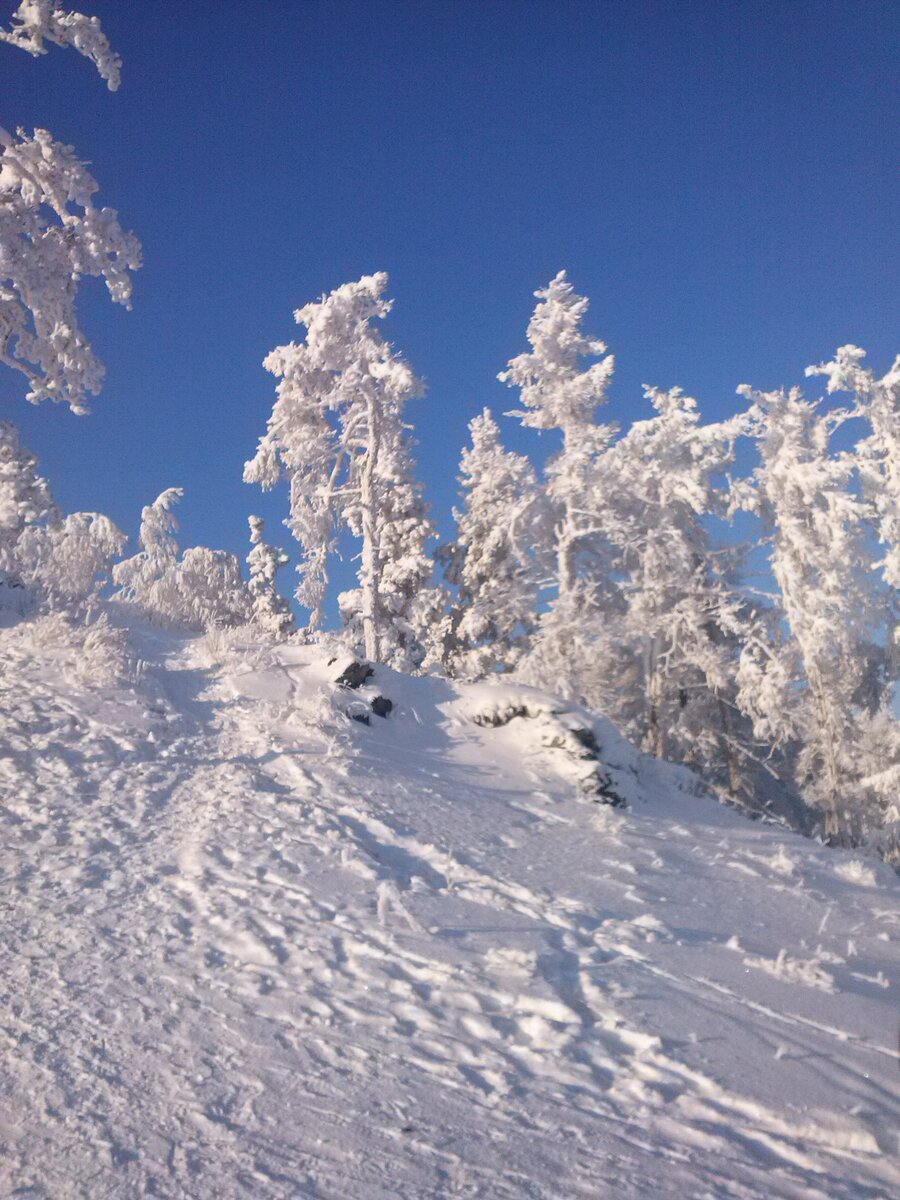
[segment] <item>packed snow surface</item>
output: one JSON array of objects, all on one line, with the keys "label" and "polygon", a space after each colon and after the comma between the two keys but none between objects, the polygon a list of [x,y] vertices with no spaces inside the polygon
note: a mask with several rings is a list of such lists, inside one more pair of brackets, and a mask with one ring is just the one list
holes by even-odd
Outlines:
[{"label": "packed snow surface", "polygon": [[[439,678],[407,678],[380,668],[359,692],[335,689],[336,664],[320,648],[249,646],[134,627],[128,634],[144,662],[136,682],[92,686],[59,628],[35,637],[26,623],[0,633],[0,766],[4,926],[0,954],[0,1195],[61,1200],[69,1197],[314,1198],[321,1200],[691,1197],[885,1198],[900,1194],[896,988],[900,921],[896,878],[886,866],[808,842],[775,825],[751,821],[703,796],[689,774],[642,758],[602,720],[592,727],[608,777],[629,808],[616,809],[583,792],[584,764],[552,730],[586,720],[545,696],[509,687],[458,688]],[[378,693],[394,702],[389,716],[358,721]]]}]

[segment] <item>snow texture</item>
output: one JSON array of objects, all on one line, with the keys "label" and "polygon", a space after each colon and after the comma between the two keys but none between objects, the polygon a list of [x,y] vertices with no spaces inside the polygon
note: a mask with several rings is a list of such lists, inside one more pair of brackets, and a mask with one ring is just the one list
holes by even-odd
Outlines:
[{"label": "snow texture", "polygon": [[[390,1200],[433,1198],[704,1197],[854,1200],[899,1194],[896,999],[900,914],[893,871],[739,815],[705,797],[690,772],[642,756],[603,721],[593,725],[602,759],[629,801],[625,811],[599,803],[573,786],[572,761],[540,733],[548,718],[584,721],[585,714],[542,693],[500,682],[456,686],[439,677],[408,678],[381,666],[354,692],[334,684],[343,665],[313,646],[244,642],[239,631],[195,636],[138,623],[134,608],[113,606],[105,635],[93,637],[60,618],[38,618],[0,631],[0,756],[3,898],[0,1195],[25,1197],[358,1198]],[[380,694],[394,702],[389,715],[366,726],[347,717]],[[108,663],[102,686],[89,668],[105,646]],[[524,709],[500,725],[487,717]]]}]

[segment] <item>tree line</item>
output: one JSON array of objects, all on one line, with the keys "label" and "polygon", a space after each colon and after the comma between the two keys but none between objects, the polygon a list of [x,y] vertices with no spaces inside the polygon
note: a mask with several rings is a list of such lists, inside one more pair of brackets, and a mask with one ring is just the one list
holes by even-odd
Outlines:
[{"label": "tree line", "polygon": [[[562,271],[541,290],[526,332],[528,349],[512,357],[500,375],[520,405],[508,418],[554,437],[557,449],[541,467],[504,447],[500,425],[488,408],[473,420],[460,464],[460,500],[453,539],[440,545],[416,471],[407,404],[424,393],[422,381],[379,328],[392,308],[384,272],[346,283],[294,313],[303,337],[273,350],[263,364],[277,379],[273,413],[243,476],[248,483],[288,489],[287,525],[299,548],[297,601],[307,618],[300,630],[276,577],[289,558],[265,540],[261,519],[250,516],[249,580],[232,554],[200,547],[179,549],[174,509],[182,489],[170,488],[143,510],[137,554],[122,560],[125,537],[103,514],[61,514],[13,424],[0,422],[0,599],[8,612],[92,610],[101,594],[134,606],[151,619],[191,626],[252,624],[259,636],[316,638],[322,629],[338,540],[349,535],[360,542],[358,586],[338,595],[342,640],[351,651],[407,671],[439,670],[464,681],[507,675],[602,710],[650,754],[694,767],[714,788],[748,807],[779,813],[838,842],[870,842],[889,858],[900,855],[900,729],[894,713],[900,576],[900,360],[881,378],[866,367],[861,348],[841,346],[832,360],[807,369],[841,402],[827,406],[795,389],[764,392],[742,386],[743,410],[724,421],[704,423],[694,400],[679,389],[647,388],[648,416],[623,429],[601,419],[616,364],[604,343],[585,329],[588,306]],[[102,367],[76,322],[75,291],[83,275],[103,276],[113,300],[127,305],[141,247],[110,210],[92,204],[97,185],[74,154],[44,131],[12,136],[0,127],[0,360],[26,376],[32,403],[52,398],[82,413],[102,382]],[[26,0],[0,39],[38,55],[51,43],[74,48],[91,59],[111,87],[118,86],[120,65],[95,19],[57,9],[50,0]],[[748,576],[746,542],[714,533],[742,512],[754,518],[753,547],[765,547],[771,586],[759,591]],[[736,479],[736,446],[745,441],[756,448],[753,470]]]}]

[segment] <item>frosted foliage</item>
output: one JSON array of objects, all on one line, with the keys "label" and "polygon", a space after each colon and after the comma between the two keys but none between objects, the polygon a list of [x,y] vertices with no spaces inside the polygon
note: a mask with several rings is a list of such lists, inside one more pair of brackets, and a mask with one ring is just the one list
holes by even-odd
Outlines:
[{"label": "frosted foliage", "polygon": [[153,620],[202,628],[210,626],[239,624],[249,619],[252,605],[236,558],[230,554],[201,547],[187,548],[180,560],[177,538],[178,523],[172,508],[183,496],[183,488],[169,488],[142,510],[139,553],[113,567],[113,581],[118,589],[115,599],[138,605]]},{"label": "frosted foliage", "polygon": [[[54,504],[47,482],[37,474],[37,459],[21,444],[16,426],[8,422],[0,422],[0,573],[28,589],[28,603],[36,602],[43,606],[66,606],[77,605],[96,596],[107,579],[111,563],[121,553],[127,538],[108,518],[98,513],[75,513],[62,518]],[[19,598],[21,608],[25,608],[24,596]]]},{"label": "frosted foliage", "polygon": [[177,540],[178,522],[172,509],[184,494],[182,488],[170,488],[160,494],[154,503],[143,508],[139,537],[141,549],[136,555],[116,565],[113,570],[113,581],[118,590],[114,598],[135,604],[164,618],[178,619],[180,604],[177,591],[176,568],[179,549]]},{"label": "frosted foliage", "polygon": [[834,360],[807,368],[807,375],[827,377],[829,393],[844,391],[855,394],[858,414],[868,423],[870,431],[856,446],[856,458],[864,495],[872,510],[879,539],[884,547],[884,557],[881,564],[886,581],[894,589],[900,588],[900,356],[896,359],[890,371],[880,379],[862,365],[866,351],[852,345],[845,345],[837,350]]},{"label": "frosted foliage", "polygon": [[610,548],[597,508],[597,462],[616,432],[613,426],[595,423],[596,408],[604,401],[615,363],[611,354],[586,367],[580,360],[606,354],[606,344],[581,332],[581,326],[589,301],[575,294],[563,271],[537,294],[538,302],[526,333],[533,350],[514,358],[499,379],[519,389],[524,409],[515,413],[523,424],[545,430],[556,429],[561,435],[563,447],[545,465],[547,516],[536,550],[544,578],[554,594],[520,667],[524,678],[540,686],[554,687],[565,680],[565,695],[588,695],[587,674],[592,674],[596,661],[595,636],[601,632],[614,602]]},{"label": "frosted foliage", "polygon": [[55,141],[47,130],[36,130],[33,137],[20,130],[16,139],[0,128],[0,361],[24,374],[30,383],[27,397],[33,404],[48,399],[67,403],[78,414],[88,411],[87,396],[99,393],[104,370],[79,326],[75,306],[78,283],[84,277],[102,277],[113,301],[130,308],[132,270],[140,266],[140,246],[135,236],[122,230],[114,210],[93,205],[97,184],[71,148]]},{"label": "frosted foliage", "polygon": [[[595,510],[611,547],[619,588],[616,609],[610,614],[601,662],[609,661],[613,673],[602,689],[613,711],[652,754],[707,762],[718,755],[726,756],[724,718],[719,702],[727,695],[734,675],[735,637],[741,622],[739,601],[729,578],[729,555],[712,553],[705,517],[725,514],[727,499],[717,483],[733,460],[733,445],[743,426],[743,419],[702,426],[695,401],[676,388],[666,392],[650,388],[645,393],[658,415],[636,423],[598,459]],[[631,686],[618,684],[621,654],[626,647],[631,661]]]},{"label": "frosted foliage", "polygon": [[16,541],[26,527],[51,516],[56,511],[48,484],[37,472],[37,461],[34,455],[21,444],[16,426],[6,421],[0,421],[0,570],[14,570]]},{"label": "frosted foliage", "polygon": [[547,464],[547,495],[553,509],[551,544],[540,549],[554,561],[551,570],[558,603],[566,603],[578,585],[579,568],[585,559],[593,559],[597,579],[606,575],[603,536],[591,507],[596,459],[611,439],[615,427],[595,424],[596,409],[604,400],[615,362],[611,355],[581,370],[581,357],[605,355],[605,344],[582,333],[581,326],[589,301],[577,295],[561,271],[546,288],[536,293],[539,302],[530,321],[527,335],[533,351],[514,358],[499,378],[511,386],[518,386],[525,409],[516,413],[525,425],[543,429],[558,429],[562,435],[562,448]]},{"label": "frosted foliage", "polygon": [[285,522],[302,547],[298,600],[310,609],[310,628],[320,626],[328,583],[328,563],[340,531],[346,529],[361,540],[358,598],[345,594],[345,613],[369,657],[409,663],[419,656],[420,593],[431,571],[423,548],[432,531],[414,471],[409,433],[401,418],[407,401],[422,394],[423,384],[372,324],[388,315],[392,303],[384,297],[388,276],[381,272],[344,285],[294,313],[306,330],[305,341],[276,347],[264,364],[279,380],[275,405],[255,457],[246,464],[244,478],[268,488],[285,478],[290,484],[290,514]]},{"label": "frosted foliage", "polygon": [[278,592],[277,579],[278,571],[290,561],[288,555],[281,550],[266,543],[263,536],[264,524],[262,517],[249,516],[251,548],[247,561],[250,571],[249,592],[252,599],[253,619],[265,631],[279,638],[285,637],[293,631],[294,623],[289,601]]},{"label": "frosted foliage", "polygon": [[580,358],[605,356],[606,344],[582,333],[581,324],[589,304],[587,298],[576,295],[563,270],[546,287],[536,292],[539,302],[528,325],[527,338],[533,349],[512,359],[499,378],[511,386],[518,386],[526,412],[521,413],[523,424],[542,429],[574,429],[592,422],[597,407],[603,402],[614,365],[614,358],[609,355],[586,369],[580,369]]},{"label": "frosted foliage", "polygon": [[[420,483],[414,477],[410,441],[405,427],[397,420],[381,424],[381,442],[373,473],[373,495],[377,498],[371,526],[375,542],[374,568],[378,575],[373,608],[379,641],[377,658],[405,671],[422,666],[428,652],[432,629],[441,621],[445,597],[442,590],[430,585],[434,564],[425,546],[434,533]],[[349,646],[357,652],[366,653],[366,588],[362,586],[340,596],[340,610],[347,627]],[[347,510],[350,531],[364,538],[368,519],[364,509],[353,504]],[[361,584],[366,580],[362,571]]]},{"label": "frosted foliage", "polygon": [[186,549],[177,568],[177,590],[181,605],[180,621],[198,628],[239,625],[249,620],[252,612],[251,601],[241,574],[240,565],[236,557],[225,551],[199,546]]},{"label": "frosted foliage", "polygon": [[454,513],[457,523],[456,542],[442,552],[447,577],[457,588],[457,597],[451,613],[443,659],[454,675],[474,680],[498,670],[509,671],[516,664],[536,623],[539,569],[532,549],[547,539],[543,523],[546,511],[533,469],[526,458],[503,449],[497,424],[487,409],[470,423],[472,446],[464,450],[460,466],[465,509]]},{"label": "frosted foliage", "polygon": [[53,524],[28,526],[18,540],[17,552],[22,580],[51,607],[81,603],[95,597],[108,580],[111,565],[124,549],[127,538],[107,516],[96,513],[74,513]]},{"label": "frosted foliage", "polygon": [[0,28],[0,40],[20,48],[35,56],[46,54],[46,43],[72,48],[92,61],[111,91],[117,90],[120,82],[121,60],[110,46],[97,17],[87,16],[79,12],[68,12],[56,6],[52,0],[23,0],[13,15],[10,30]]},{"label": "frosted foliage", "polygon": [[770,531],[770,561],[789,633],[789,644],[774,655],[753,641],[744,649],[741,699],[749,711],[757,715],[758,733],[780,741],[799,734],[798,779],[807,800],[824,810],[826,831],[832,838],[858,837],[885,816],[877,791],[862,781],[885,766],[885,754],[892,754],[887,737],[893,722],[879,714],[883,652],[877,648],[878,628],[884,612],[872,580],[872,559],[866,525],[867,505],[851,488],[855,457],[831,451],[831,438],[849,414],[841,410],[824,415],[797,390],[763,393],[739,389],[754,402],[750,413],[757,426],[761,464],[754,474],[755,490],[746,503],[760,514]]}]

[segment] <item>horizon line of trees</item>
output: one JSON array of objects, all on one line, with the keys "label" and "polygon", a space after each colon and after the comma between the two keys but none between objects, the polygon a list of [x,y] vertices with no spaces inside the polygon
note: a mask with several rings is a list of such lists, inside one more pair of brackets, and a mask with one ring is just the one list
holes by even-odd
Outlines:
[{"label": "horizon line of trees", "polygon": [[[249,583],[234,555],[201,547],[179,550],[174,508],[183,490],[171,487],[143,510],[138,553],[123,561],[124,535],[102,513],[61,514],[13,424],[0,421],[0,600],[8,611],[83,611],[107,593],[156,620],[193,626],[249,624],[273,639],[320,634],[337,540],[348,535],[360,542],[358,586],[338,596],[345,644],[355,652],[407,671],[439,670],[464,681],[504,674],[600,709],[650,754],[693,766],[718,790],[750,808],[768,808],[839,843],[872,842],[888,857],[900,857],[900,724],[892,707],[900,621],[900,360],[880,379],[864,366],[864,351],[848,344],[808,372],[846,402],[828,410],[796,389],[766,392],[740,387],[746,409],[724,421],[703,424],[695,401],[678,389],[644,391],[654,414],[622,430],[599,419],[616,364],[604,343],[583,329],[588,306],[562,271],[541,291],[526,333],[529,349],[511,358],[499,378],[517,393],[519,408],[506,415],[528,428],[554,432],[559,448],[541,468],[503,446],[500,426],[488,409],[474,419],[460,465],[461,501],[453,539],[429,551],[436,534],[416,471],[406,405],[425,391],[422,382],[378,328],[391,309],[384,272],[347,283],[294,313],[304,337],[273,349],[263,364],[277,379],[275,405],[243,479],[266,488],[288,485],[287,526],[300,547],[298,601],[310,614],[301,633],[276,580],[288,557],[265,541],[262,520],[250,516]],[[43,131],[13,137],[0,128],[0,360],[27,376],[31,403],[53,398],[81,413],[101,384],[102,367],[76,323],[76,284],[86,274],[104,277],[113,300],[127,304],[141,247],[110,210],[93,207],[96,185],[72,152]],[[0,39],[38,55],[49,41],[87,55],[113,89],[121,66],[95,19],[57,9],[51,0],[24,0]],[[755,518],[754,546],[765,546],[775,591],[761,595],[747,580],[747,543],[714,538],[714,529],[741,512]],[[732,478],[738,441],[755,445],[757,464],[745,478]],[[849,421],[858,421],[864,433],[849,445]]]}]

